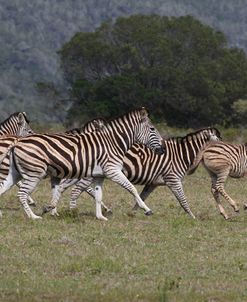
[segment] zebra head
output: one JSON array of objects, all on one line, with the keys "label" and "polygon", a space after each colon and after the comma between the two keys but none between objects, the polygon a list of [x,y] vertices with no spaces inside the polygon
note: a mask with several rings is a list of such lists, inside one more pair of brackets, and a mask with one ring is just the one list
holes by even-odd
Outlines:
[{"label": "zebra head", "polygon": [[202,132],[205,137],[208,141],[218,141],[222,140],[220,132],[217,128],[211,127],[210,127],[203,129]]},{"label": "zebra head", "polygon": [[140,111],[141,121],[138,128],[137,126],[136,141],[138,143],[143,144],[154,151],[159,154],[163,154],[164,150],[162,142],[163,140],[159,132],[158,131],[151,122],[148,116],[148,112],[145,108],[141,108]]},{"label": "zebra head", "polygon": [[24,112],[18,112],[16,116],[17,120],[17,124],[18,126],[16,134],[18,136],[25,136],[31,134],[35,133],[34,132],[31,128],[29,124],[30,122],[27,118],[26,113]]}]

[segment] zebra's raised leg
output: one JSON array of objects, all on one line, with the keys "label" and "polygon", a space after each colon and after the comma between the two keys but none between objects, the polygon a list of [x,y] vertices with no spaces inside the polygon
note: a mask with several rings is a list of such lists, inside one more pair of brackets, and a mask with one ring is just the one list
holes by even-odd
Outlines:
[{"label": "zebra's raised leg", "polygon": [[174,180],[171,182],[167,181],[166,184],[175,196],[179,203],[186,213],[188,213],[194,220],[195,218],[195,216],[190,209],[190,208],[187,201],[186,197],[184,193],[182,184],[180,180],[174,181]]},{"label": "zebra's raised leg", "polygon": [[148,216],[153,214],[151,210],[147,206],[140,197],[137,190],[131,183],[127,178],[122,172],[121,170],[113,170],[111,167],[110,172],[106,171],[105,173],[108,178],[117,183],[121,186],[127,190],[134,196],[136,203],[138,203],[139,207],[143,209],[145,211],[145,215],[147,215]]},{"label": "zebra's raised leg", "polygon": [[[149,185],[145,185],[141,193],[140,194],[140,198],[144,201],[147,199],[145,198],[149,198],[148,197],[153,191],[157,186],[150,184]],[[131,209],[135,211],[139,209],[140,209],[140,208],[137,202],[136,202],[133,208]]]}]

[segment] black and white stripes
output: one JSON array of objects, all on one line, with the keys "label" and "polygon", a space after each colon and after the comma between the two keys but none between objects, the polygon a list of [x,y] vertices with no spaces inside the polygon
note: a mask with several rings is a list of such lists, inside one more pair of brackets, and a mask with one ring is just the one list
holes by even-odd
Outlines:
[{"label": "black and white stripes", "polygon": [[[215,128],[205,128],[189,134],[183,137],[176,137],[164,140],[163,143],[165,153],[161,155],[155,153],[144,145],[134,144],[125,155],[123,169],[124,173],[133,184],[146,185],[140,195],[144,201],[157,186],[167,185],[176,197],[180,204],[186,212],[194,218],[194,214],[191,212],[184,193],[182,184],[182,180],[192,165],[197,154],[211,141],[220,140],[220,132]],[[82,179],[76,185],[72,191],[71,198],[70,207],[73,208],[76,206],[76,201],[80,194],[83,187],[83,182],[88,182],[88,180]],[[89,188],[86,190],[90,195],[94,195],[93,189]],[[134,209],[138,209],[138,204],[136,204]]]},{"label": "black and white stripes", "polygon": [[[135,143],[142,143],[158,152],[162,152],[163,148],[161,144],[162,139],[155,127],[151,124],[146,109],[141,109],[132,111],[125,115],[109,122],[101,130],[79,135],[61,134],[54,134],[32,135],[26,138],[21,138],[12,150],[11,155],[11,162],[8,176],[2,184],[0,191],[1,195],[22,177],[22,184],[18,193],[19,198],[28,216],[32,218],[39,218],[31,210],[27,203],[27,197],[34,189],[40,180],[48,174],[52,177],[53,191],[55,192],[61,180],[65,178],[74,179],[79,179],[83,177],[93,177],[96,181],[96,215],[98,219],[107,220],[102,214],[101,207],[103,176],[107,177],[116,182],[129,191],[135,198],[140,207],[144,209],[147,215],[151,214],[151,211],[141,199],[138,194],[137,191],[122,172],[123,158],[127,150]],[[55,207],[58,200],[56,193],[54,193],[54,197],[49,208]]]}]

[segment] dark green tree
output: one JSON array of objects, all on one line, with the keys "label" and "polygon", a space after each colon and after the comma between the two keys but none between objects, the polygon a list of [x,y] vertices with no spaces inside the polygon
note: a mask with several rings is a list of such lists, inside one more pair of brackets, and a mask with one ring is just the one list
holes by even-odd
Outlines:
[{"label": "dark green tree", "polygon": [[60,50],[61,65],[66,79],[71,87],[71,95],[74,101],[68,116],[68,122],[97,116],[112,117],[123,113],[132,108],[139,106],[146,106],[157,121],[165,121],[172,126],[197,127],[214,124],[229,125],[233,122],[232,105],[236,100],[247,97],[247,60],[244,52],[238,49],[227,48],[226,40],[223,34],[189,16],[175,18],[171,18],[154,15],[149,16],[136,15],[126,18],[119,18],[114,22],[103,23],[94,33],[79,32]]}]

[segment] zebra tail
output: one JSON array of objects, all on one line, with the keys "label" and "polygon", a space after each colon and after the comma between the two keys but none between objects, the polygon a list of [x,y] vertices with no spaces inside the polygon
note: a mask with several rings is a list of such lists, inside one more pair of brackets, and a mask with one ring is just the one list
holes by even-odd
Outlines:
[{"label": "zebra tail", "polygon": [[5,152],[0,155],[0,167],[1,165],[4,160],[10,153],[13,148],[14,148],[18,141],[18,138],[16,138],[12,144],[8,146],[8,147]]}]

